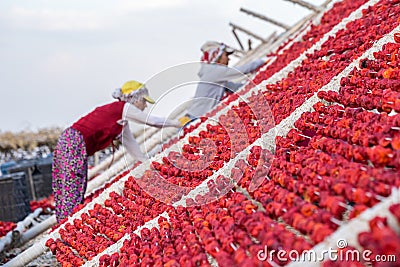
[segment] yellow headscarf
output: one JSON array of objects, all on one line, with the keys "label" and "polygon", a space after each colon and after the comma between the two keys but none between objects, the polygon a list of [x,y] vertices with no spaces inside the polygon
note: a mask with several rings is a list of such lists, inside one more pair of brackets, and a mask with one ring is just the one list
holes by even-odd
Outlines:
[{"label": "yellow headscarf", "polygon": [[144,84],[134,80],[130,80],[132,81],[126,81],[121,88],[117,88],[112,95],[113,95],[113,97],[122,101],[129,101],[134,102],[140,99],[140,98],[144,98],[148,103],[154,104],[155,102],[149,95],[148,91]]}]

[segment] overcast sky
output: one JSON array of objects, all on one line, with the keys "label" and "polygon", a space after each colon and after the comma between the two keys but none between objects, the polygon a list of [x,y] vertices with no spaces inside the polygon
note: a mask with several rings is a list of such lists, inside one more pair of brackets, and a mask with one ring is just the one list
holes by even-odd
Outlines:
[{"label": "overcast sky", "polygon": [[[207,40],[221,41],[237,48],[239,47],[229,27],[229,21],[246,28],[265,38],[275,31],[281,33],[282,29],[240,12],[240,6],[253,10],[290,25],[294,24],[309,13],[307,9],[283,0],[251,0],[247,1],[231,0],[207,0],[195,1],[173,0],[106,0],[0,0],[0,6],[0,125],[0,131],[35,130],[39,128],[55,126],[66,127],[98,105],[112,101],[111,94],[114,88],[119,87],[127,80],[134,79],[144,82],[160,72],[172,66],[199,60],[201,55],[199,48]],[[240,33],[241,38],[245,44],[248,36]],[[307,1],[318,5],[324,1]],[[192,92],[188,92],[183,98],[191,96]],[[153,92],[157,98],[161,92]]]}]

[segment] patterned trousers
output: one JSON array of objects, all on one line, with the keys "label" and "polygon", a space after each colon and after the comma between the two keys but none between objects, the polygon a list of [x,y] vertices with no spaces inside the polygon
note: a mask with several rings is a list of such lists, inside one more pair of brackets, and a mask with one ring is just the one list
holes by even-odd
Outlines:
[{"label": "patterned trousers", "polygon": [[73,212],[74,207],[83,202],[87,184],[87,178],[88,160],[85,143],[80,132],[72,128],[67,128],[60,136],[56,147],[53,153],[53,159],[52,184],[55,201],[55,208],[57,221],[59,222],[65,218]]}]

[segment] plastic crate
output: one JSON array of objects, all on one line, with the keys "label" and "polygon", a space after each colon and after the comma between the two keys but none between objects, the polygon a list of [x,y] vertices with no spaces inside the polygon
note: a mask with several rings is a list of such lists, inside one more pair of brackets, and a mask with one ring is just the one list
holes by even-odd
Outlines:
[{"label": "plastic crate", "polygon": [[[28,193],[29,200],[37,200],[35,187],[35,182],[33,179],[32,173],[34,173],[36,166],[35,168],[36,161],[34,160],[24,160],[26,161],[19,162],[14,166],[8,169],[8,173],[11,174],[20,172],[24,172],[25,174],[25,181],[26,189]],[[36,183],[41,183],[40,178]]]},{"label": "plastic crate", "polygon": [[44,197],[48,197],[52,192],[52,157],[47,158],[43,158],[31,160],[27,160],[20,162],[8,170],[9,173],[21,172],[25,172],[26,179],[25,180],[28,192],[29,200],[37,200]]},{"label": "plastic crate", "polygon": [[18,172],[16,173],[8,174],[0,177],[0,221],[8,221],[17,222],[25,218],[30,212],[30,206],[28,194],[27,189],[25,182],[25,172]]},{"label": "plastic crate", "polygon": [[[35,186],[36,197],[39,198],[44,197],[48,197],[52,192],[52,158],[45,158],[37,160],[36,164],[36,168],[32,174]],[[40,186],[35,183],[39,183],[39,177],[40,179]]]}]

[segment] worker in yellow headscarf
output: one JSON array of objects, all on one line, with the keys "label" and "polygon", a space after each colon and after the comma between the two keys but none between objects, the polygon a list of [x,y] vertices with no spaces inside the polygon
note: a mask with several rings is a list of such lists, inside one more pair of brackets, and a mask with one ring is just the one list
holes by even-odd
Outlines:
[{"label": "worker in yellow headscarf", "polygon": [[123,138],[123,144],[131,156],[139,161],[143,161],[147,160],[147,156],[142,152],[129,127],[128,121],[132,121],[157,127],[181,127],[181,122],[164,118],[149,115],[143,112],[149,102],[153,105],[154,101],[149,95],[148,90],[144,84],[132,80],[127,82],[120,88],[115,89],[112,95],[117,101],[97,107],[93,111],[82,117],[71,126],[64,130],[59,139],[56,147],[53,153],[53,167],[52,171],[53,183],[53,191],[56,203],[56,217],[59,222],[70,214],[75,206],[83,202],[84,196],[86,190],[87,180],[88,156],[92,155],[96,152],[106,148],[116,139]]}]

